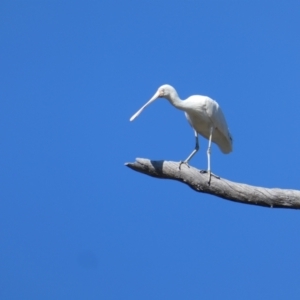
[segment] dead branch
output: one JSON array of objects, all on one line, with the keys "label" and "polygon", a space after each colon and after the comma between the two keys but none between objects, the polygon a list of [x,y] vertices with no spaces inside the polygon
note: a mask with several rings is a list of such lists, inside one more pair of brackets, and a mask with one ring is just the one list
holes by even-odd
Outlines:
[{"label": "dead branch", "polygon": [[252,186],[245,184],[233,182],[222,178],[218,179],[212,176],[210,186],[208,183],[208,175],[200,173],[198,169],[184,165],[181,166],[181,170],[179,170],[179,162],[167,161],[152,161],[148,159],[138,158],[132,163],[126,163],[125,165],[134,170],[156,178],[177,180],[186,184],[194,190],[198,192],[211,194],[221,198],[241,203],[256,205],[274,208],[281,208],[300,209],[300,191],[296,190],[272,188],[267,188]]}]

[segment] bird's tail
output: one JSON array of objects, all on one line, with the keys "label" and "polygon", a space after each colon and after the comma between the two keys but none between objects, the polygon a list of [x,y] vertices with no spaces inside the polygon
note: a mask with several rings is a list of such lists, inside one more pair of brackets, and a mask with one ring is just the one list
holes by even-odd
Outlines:
[{"label": "bird's tail", "polygon": [[228,136],[220,135],[214,137],[216,138],[215,142],[219,147],[221,151],[225,154],[227,154],[233,151],[233,140],[232,136],[228,130]]}]

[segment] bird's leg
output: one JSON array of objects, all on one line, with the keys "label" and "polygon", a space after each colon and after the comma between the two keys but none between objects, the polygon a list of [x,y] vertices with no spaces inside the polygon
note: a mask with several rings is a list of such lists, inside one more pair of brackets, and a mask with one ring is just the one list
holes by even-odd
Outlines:
[{"label": "bird's leg", "polygon": [[211,144],[212,136],[214,128],[212,127],[211,126],[210,133],[208,147],[207,152],[208,162],[208,166],[207,171],[201,171],[201,173],[208,173],[209,178],[208,180],[208,184],[210,184],[211,178],[211,176],[213,176],[219,179],[220,179],[220,177],[215,175],[212,173],[211,172],[210,160],[211,148]]},{"label": "bird's leg", "polygon": [[210,161],[211,147],[211,143],[213,131],[213,125],[210,130],[210,133],[208,147],[207,151],[208,163],[208,167],[207,171],[209,174],[209,182],[210,184],[211,176],[211,170]]},{"label": "bird's leg", "polygon": [[184,164],[188,166],[189,168],[189,164],[188,163],[190,159],[194,156],[199,149],[198,133],[194,130],[194,131],[196,142],[195,148],[192,152],[188,157],[186,160],[182,161],[180,161],[179,165],[179,169],[181,169],[181,165]]}]

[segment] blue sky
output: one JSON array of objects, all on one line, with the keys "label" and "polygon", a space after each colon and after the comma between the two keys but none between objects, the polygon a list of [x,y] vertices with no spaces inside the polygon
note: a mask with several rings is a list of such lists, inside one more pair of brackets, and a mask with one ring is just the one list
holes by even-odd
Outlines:
[{"label": "blue sky", "polygon": [[[300,5],[298,1],[162,1],[0,1],[0,163],[0,299],[299,299],[300,291],[300,220],[298,211],[257,207],[233,203],[209,195],[199,194],[180,183],[151,178],[126,168],[123,164],[138,157],[179,161],[186,158],[194,146],[193,132],[182,114],[163,99],[149,106],[132,124],[129,119],[154,93],[160,85],[167,83],[175,87],[182,99],[194,94],[208,95],[220,103],[234,138],[234,152],[224,156],[214,144],[212,151],[212,171],[230,180],[260,186],[299,189],[299,175],[300,45],[299,41]],[[200,138],[200,150],[190,163],[197,168],[207,168],[206,154],[207,140]]]}]

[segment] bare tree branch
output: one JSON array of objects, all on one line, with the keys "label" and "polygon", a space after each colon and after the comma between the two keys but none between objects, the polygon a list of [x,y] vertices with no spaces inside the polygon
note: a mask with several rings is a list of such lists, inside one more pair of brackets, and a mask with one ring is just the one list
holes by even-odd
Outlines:
[{"label": "bare tree branch", "polygon": [[300,191],[296,190],[272,188],[267,188],[252,186],[245,184],[233,182],[222,178],[218,179],[212,176],[210,186],[208,183],[208,175],[200,173],[198,169],[184,165],[181,166],[181,170],[179,170],[179,162],[167,161],[152,161],[148,159],[137,158],[134,163],[126,163],[125,165],[134,170],[156,178],[177,180],[186,184],[194,190],[198,192],[211,194],[225,199],[241,203],[277,208],[283,208],[300,209]]}]

